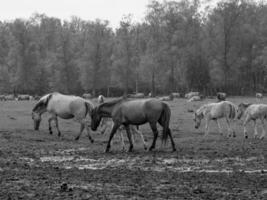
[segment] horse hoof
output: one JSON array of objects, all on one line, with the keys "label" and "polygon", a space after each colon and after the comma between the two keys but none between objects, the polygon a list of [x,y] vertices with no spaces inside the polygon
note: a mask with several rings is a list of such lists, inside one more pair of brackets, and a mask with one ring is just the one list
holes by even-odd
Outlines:
[{"label": "horse hoof", "polygon": [[76,137],[75,139],[76,141],[79,140],[79,137]]},{"label": "horse hoof", "polygon": [[109,153],[109,149],[107,149],[106,148],[105,153]]},{"label": "horse hoof", "polygon": [[144,150],[147,150],[147,147],[145,145]]},{"label": "horse hoof", "polygon": [[246,139],[248,139],[248,136],[245,136]]},{"label": "horse hoof", "polygon": [[92,139],[90,139],[91,143],[94,143],[94,140]]},{"label": "horse hoof", "polygon": [[50,129],[49,132],[51,136],[53,133]]},{"label": "horse hoof", "polygon": [[177,151],[175,147],[172,151],[172,152],[176,152]]}]

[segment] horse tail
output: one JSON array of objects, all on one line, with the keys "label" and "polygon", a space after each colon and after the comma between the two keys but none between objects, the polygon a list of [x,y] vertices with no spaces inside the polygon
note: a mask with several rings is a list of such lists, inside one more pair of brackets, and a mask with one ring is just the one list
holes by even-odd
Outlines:
[{"label": "horse tail", "polygon": [[86,110],[85,115],[86,117],[88,113],[89,114],[90,114],[93,108],[93,104],[91,102],[85,101],[84,100]]},{"label": "horse tail", "polygon": [[169,124],[171,115],[171,111],[169,107],[166,103],[162,103],[163,105],[163,109],[159,120],[161,125],[163,126],[163,129],[162,140],[165,144],[166,143],[168,136],[170,133]]},{"label": "horse tail", "polygon": [[234,105],[230,104],[228,104],[230,109],[229,117],[230,119],[234,119],[236,115],[236,109]]}]

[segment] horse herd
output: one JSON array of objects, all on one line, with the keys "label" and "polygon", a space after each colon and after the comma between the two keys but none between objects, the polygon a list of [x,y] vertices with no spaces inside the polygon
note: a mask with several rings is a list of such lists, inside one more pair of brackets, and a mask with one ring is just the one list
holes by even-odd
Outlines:
[{"label": "horse herd", "polygon": [[[100,133],[104,133],[109,125],[111,130],[107,146],[106,147],[106,152],[109,152],[112,139],[117,130],[122,131],[122,126],[126,131],[129,142],[129,151],[133,151],[133,133],[137,133],[141,135],[145,150],[147,146],[141,131],[138,130],[138,126],[147,123],[149,124],[154,136],[151,146],[149,148],[150,151],[154,149],[158,135],[157,124],[161,125],[163,129],[162,140],[165,144],[168,138],[170,138],[172,151],[176,151],[176,148],[169,125],[171,115],[171,111],[168,104],[159,99],[151,98],[138,99],[124,98],[120,98],[105,102],[101,94],[98,99],[98,105],[94,105],[90,100],[77,96],[65,95],[58,93],[51,93],[41,97],[32,110],[32,117],[34,124],[34,129],[39,130],[42,114],[48,112],[50,116],[48,120],[50,134],[54,133],[53,132],[51,124],[53,120],[56,126],[56,130],[59,137],[61,133],[58,126],[58,117],[65,119],[73,119],[80,124],[80,131],[75,138],[77,141],[85,128],[89,139],[93,144],[94,140],[90,133],[90,127],[94,131],[101,127]],[[258,138],[263,139],[266,133],[264,127],[264,121],[267,115],[267,105],[263,104],[250,104],[240,103],[238,106],[227,100],[218,102],[205,104],[194,112],[195,129],[199,127],[203,118],[206,122],[205,131],[205,136],[207,136],[209,131],[209,125],[212,120],[216,121],[220,134],[222,134],[221,126],[218,119],[225,118],[227,123],[228,132],[228,136],[236,136],[230,124],[244,116],[244,120],[243,125],[245,138],[248,138],[246,126],[251,119],[254,123],[254,138],[258,137],[257,128],[257,119],[261,120],[262,129],[262,133]],[[121,131],[121,139],[124,148],[123,136]],[[86,119],[88,115],[91,119],[91,123]]]}]

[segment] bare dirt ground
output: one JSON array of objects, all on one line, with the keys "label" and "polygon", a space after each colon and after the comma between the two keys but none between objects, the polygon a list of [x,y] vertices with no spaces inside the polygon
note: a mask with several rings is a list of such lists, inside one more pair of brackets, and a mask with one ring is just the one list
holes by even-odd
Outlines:
[{"label": "bare dirt ground", "polygon": [[[139,138],[135,144],[133,153],[122,152],[120,143],[116,137],[110,153],[104,153],[108,134],[102,135],[94,131],[95,143],[91,144],[84,133],[78,142],[73,140],[79,129],[79,125],[72,121],[60,120],[60,128],[63,136],[59,139],[56,134],[50,135],[48,131],[47,116],[44,116],[40,132],[34,131],[31,116],[31,110],[35,102],[0,102],[0,199],[267,199],[267,139],[261,140],[252,138],[252,128],[250,123],[249,134],[249,139],[244,139],[240,120],[234,126],[237,134],[237,138],[227,138],[226,125],[223,119],[224,136],[219,135],[215,122],[211,124],[211,134],[207,137],[203,137],[204,131],[204,124],[199,130],[195,130],[192,118],[192,113],[187,112],[205,103],[215,101],[215,99],[206,100],[202,102],[187,103],[185,99],[177,99],[172,102],[168,102],[172,111],[171,129],[177,146],[177,152],[172,153],[169,142],[165,147],[158,139],[156,151],[150,152],[145,151]],[[148,126],[144,125],[141,129],[150,145],[152,140],[152,134]],[[236,103],[245,102],[256,102],[256,98],[233,98],[228,99]],[[267,98],[261,101],[267,103]]]}]

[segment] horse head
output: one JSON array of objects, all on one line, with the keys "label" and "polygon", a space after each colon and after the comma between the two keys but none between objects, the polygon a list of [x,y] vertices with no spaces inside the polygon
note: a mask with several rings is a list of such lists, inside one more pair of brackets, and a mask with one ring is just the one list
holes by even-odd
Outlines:
[{"label": "horse head", "polygon": [[202,112],[198,113],[197,110],[194,114],[194,116],[195,128],[198,129],[199,128],[201,124],[201,120],[204,118],[204,114]]},{"label": "horse head", "polygon": [[237,117],[237,119],[241,119],[241,118],[243,115],[245,111],[251,104],[249,103],[240,103],[238,106],[237,114],[238,112]]},{"label": "horse head", "polygon": [[34,130],[39,130],[39,128],[41,120],[41,114],[37,112],[34,112],[33,110],[32,114],[32,118],[34,122]]},{"label": "horse head", "polygon": [[43,114],[46,110],[46,106],[47,108],[48,103],[52,96],[52,94],[48,94],[50,95],[47,95],[41,98],[34,107],[32,111],[32,118],[34,122],[34,130],[39,130],[40,122],[41,122],[41,118],[42,112]]}]

